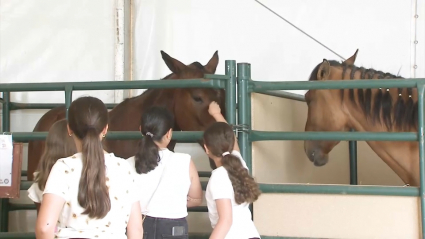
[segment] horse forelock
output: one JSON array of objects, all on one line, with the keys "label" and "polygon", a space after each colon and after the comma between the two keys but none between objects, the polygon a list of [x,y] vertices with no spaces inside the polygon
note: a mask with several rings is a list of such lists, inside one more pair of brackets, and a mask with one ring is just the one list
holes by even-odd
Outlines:
[{"label": "horse forelock", "polygon": [[[341,89],[340,92],[341,100],[343,100],[346,91],[348,91],[348,99],[355,105],[359,106],[367,119],[371,119],[373,123],[379,123],[384,125],[390,131],[394,128],[400,130],[406,130],[417,129],[418,113],[418,102],[413,100],[413,88],[397,88],[397,94],[392,95],[389,89],[384,88],[382,89],[377,89],[372,92],[372,89]],[[378,80],[393,79],[397,78],[402,79],[404,78],[387,72],[380,71],[370,68],[358,67],[354,65],[349,65],[335,61],[329,61],[330,65],[334,67],[342,67],[341,80],[361,80],[365,79],[372,80]],[[317,74],[320,64],[313,70],[310,80],[317,80]],[[356,74],[356,72],[360,72],[360,75]],[[355,95],[357,95],[357,100],[356,102]]]},{"label": "horse forelock", "polygon": [[195,66],[197,69],[202,70],[204,69],[204,66],[200,63],[197,61],[192,63],[188,66]]}]

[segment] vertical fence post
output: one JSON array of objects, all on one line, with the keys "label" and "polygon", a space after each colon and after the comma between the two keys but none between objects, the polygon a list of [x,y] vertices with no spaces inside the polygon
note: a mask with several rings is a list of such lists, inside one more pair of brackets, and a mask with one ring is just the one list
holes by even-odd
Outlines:
[{"label": "vertical fence post", "polygon": [[[249,90],[249,83],[251,79],[251,67],[249,63],[238,63],[237,66],[238,100],[238,124],[243,124],[247,125],[247,129],[251,131],[251,94]],[[238,140],[239,146],[241,150],[241,154],[245,161],[249,170],[249,171],[252,176],[252,143],[249,139],[249,136],[247,132],[238,132]],[[251,216],[253,220],[254,217],[253,204],[250,204]]]},{"label": "vertical fence post", "polygon": [[68,121],[68,112],[70,105],[72,101],[72,94],[73,86],[71,85],[67,85],[65,88],[65,98],[66,114],[66,118]]},{"label": "vertical fence post", "polygon": [[421,222],[421,226],[422,238],[425,238],[425,194],[424,190],[425,184],[425,174],[424,176],[425,168],[425,163],[424,159],[425,155],[424,129],[424,98],[425,84],[418,84],[417,89],[418,87],[418,127],[419,149],[419,161],[420,183],[420,192],[421,216],[420,218]]},{"label": "vertical fence post", "polygon": [[236,61],[234,60],[226,60],[225,63],[225,74],[231,77],[230,78],[230,79],[226,81],[225,95],[226,115],[226,119],[228,123],[233,125],[236,124],[236,70]]},{"label": "vertical fence post", "polygon": [[[350,184],[352,185],[356,185],[358,184],[358,180],[357,173],[358,172],[357,167],[357,141],[349,141],[349,152],[350,170]],[[356,130],[352,129],[350,130],[353,132]]]},{"label": "vertical fence post", "polygon": [[[10,132],[10,92],[3,92],[3,99],[2,120],[2,128],[3,132]],[[9,199],[1,199],[0,210],[0,232],[7,232],[8,230],[8,225],[9,205]]]},{"label": "vertical fence post", "polygon": [[10,131],[10,92],[3,92],[3,100],[2,125],[3,132],[6,132]]},{"label": "vertical fence post", "polygon": [[[249,82],[251,78],[251,69],[249,63],[238,63],[237,66],[238,95],[238,124],[244,124],[248,126],[248,130],[251,130],[251,94],[249,91]],[[248,133],[239,132],[238,136],[238,140],[240,147],[242,156],[245,160],[251,174],[252,174],[252,160],[251,156],[252,152],[251,148],[251,144]]]}]

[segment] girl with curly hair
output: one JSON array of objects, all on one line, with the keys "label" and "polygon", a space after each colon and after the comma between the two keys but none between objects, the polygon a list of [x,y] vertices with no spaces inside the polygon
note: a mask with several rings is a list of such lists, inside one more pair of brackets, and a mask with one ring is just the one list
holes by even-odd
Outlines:
[{"label": "girl with curly hair", "polygon": [[239,239],[261,238],[251,218],[251,214],[249,208],[249,204],[257,200],[261,193],[257,184],[249,174],[246,164],[242,158],[238,144],[232,128],[226,121],[223,116],[217,103],[212,102],[209,107],[209,113],[217,122],[208,127],[204,133],[204,145],[206,152],[210,158],[214,160],[217,168],[213,170],[206,191],[206,198],[211,224],[213,231],[209,239],[222,239],[226,238]]}]

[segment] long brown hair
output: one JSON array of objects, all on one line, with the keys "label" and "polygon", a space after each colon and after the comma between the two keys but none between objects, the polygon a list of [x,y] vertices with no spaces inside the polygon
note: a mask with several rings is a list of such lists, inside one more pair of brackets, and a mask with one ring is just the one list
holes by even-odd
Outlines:
[{"label": "long brown hair", "polygon": [[79,184],[78,199],[79,204],[85,209],[83,214],[87,214],[91,218],[104,218],[111,209],[111,203],[107,186],[106,185],[106,174],[104,154],[101,140],[99,137],[101,133],[107,125],[108,119],[108,111],[102,101],[94,97],[81,97],[71,103],[68,113],[68,124],[73,133],[82,142],[82,155],[83,167]]},{"label": "long brown hair", "polygon": [[[232,183],[236,202],[237,204],[241,204],[245,202],[250,203],[256,201],[261,193],[257,184],[254,179],[250,176],[248,171],[242,164],[239,158],[231,154],[233,150],[235,141],[235,136],[231,126],[223,122],[216,122],[206,129],[203,136],[205,144],[211,154],[217,157],[222,157],[221,161],[222,165],[227,171],[230,179]],[[224,152],[229,152],[229,154],[222,156]]]},{"label": "long brown hair", "polygon": [[37,182],[39,189],[43,191],[47,180],[51,170],[54,165],[58,159],[68,157],[76,153],[77,153],[76,147],[73,138],[68,135],[67,126],[67,121],[64,119],[54,123],[49,130],[45,143],[45,148],[38,165],[38,173],[35,177],[35,182]]},{"label": "long brown hair", "polygon": [[171,129],[173,128],[174,120],[173,116],[166,108],[162,107],[155,106],[148,109],[142,116],[140,126],[141,124],[141,132],[144,137],[141,140],[139,145],[138,150],[135,156],[135,168],[137,173],[140,174],[144,173],[145,174],[152,170],[156,168],[160,159],[159,156],[159,149],[155,142],[160,142],[165,134]]}]

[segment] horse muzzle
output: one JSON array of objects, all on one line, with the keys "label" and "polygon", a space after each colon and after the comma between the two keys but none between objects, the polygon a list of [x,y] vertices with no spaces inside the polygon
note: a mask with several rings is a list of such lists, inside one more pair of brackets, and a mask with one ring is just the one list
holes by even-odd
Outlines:
[{"label": "horse muzzle", "polygon": [[310,161],[313,162],[314,166],[318,166],[318,167],[326,165],[329,159],[328,154],[325,154],[318,148],[314,149],[311,150],[307,149],[306,148],[305,152]]}]

